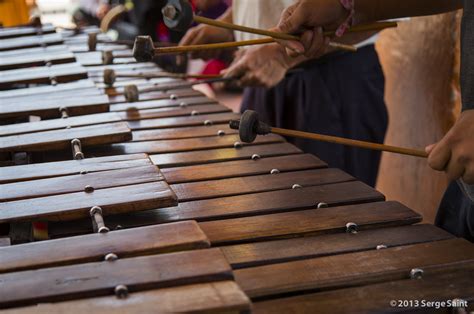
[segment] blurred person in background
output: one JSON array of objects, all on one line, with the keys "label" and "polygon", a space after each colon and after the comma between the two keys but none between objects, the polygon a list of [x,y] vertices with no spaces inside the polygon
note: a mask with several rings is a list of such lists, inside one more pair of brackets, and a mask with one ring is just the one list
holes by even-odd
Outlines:
[{"label": "blurred person in background", "polygon": [[[277,44],[260,45],[239,49],[226,75],[240,77],[239,83],[245,87],[241,110],[251,109],[257,111],[261,119],[273,126],[344,137],[372,142],[383,143],[388,125],[388,115],[384,100],[384,75],[374,46],[375,38],[372,33],[361,35],[348,35],[338,41],[352,44],[358,43],[359,50],[355,53],[320,49],[314,59],[303,55],[295,58],[289,57],[282,46]],[[375,185],[381,156],[380,152],[302,139],[287,139],[306,152],[315,154],[331,166],[342,169],[371,186]],[[277,24],[284,9],[292,4],[294,0],[234,0],[231,7],[218,19],[241,25],[267,30]],[[200,25],[188,31],[181,43],[182,45],[205,44],[220,42],[256,39],[258,35],[231,31],[206,25]],[[207,59],[219,57],[228,52],[201,51],[191,54],[191,57]]]}]

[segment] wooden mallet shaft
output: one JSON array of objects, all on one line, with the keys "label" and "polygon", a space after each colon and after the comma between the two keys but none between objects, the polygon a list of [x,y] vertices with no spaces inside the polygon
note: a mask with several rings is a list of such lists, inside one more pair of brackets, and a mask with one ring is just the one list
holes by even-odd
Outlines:
[{"label": "wooden mallet shaft", "polygon": [[272,127],[260,121],[259,120],[257,112],[250,110],[246,110],[242,115],[240,120],[232,120],[229,124],[230,128],[239,130],[240,139],[244,142],[250,143],[254,141],[258,135],[265,135],[271,133],[287,136],[313,140],[344,145],[361,148],[373,150],[389,152],[419,157],[427,158],[428,154],[424,151],[413,149],[363,141],[334,136],[320,134],[287,129]]},{"label": "wooden mallet shaft", "polygon": [[[299,37],[294,38],[293,35],[278,33],[279,38],[271,38],[273,37],[242,41],[208,44],[183,46],[154,48],[154,55],[178,54],[196,51],[237,48],[238,47],[256,45],[267,44],[277,42],[278,39],[288,40],[299,40]],[[356,26],[347,31],[351,33],[382,30],[388,28],[392,28],[397,26],[397,22],[381,22],[365,25]],[[346,44],[332,42],[331,46],[350,51],[356,51],[356,47],[349,45],[344,45]],[[326,31],[325,34],[329,35],[333,35],[335,31]],[[265,33],[270,32],[265,30],[259,30],[260,33]],[[224,23],[219,21],[213,21],[215,22]]]},{"label": "wooden mallet shaft", "polygon": [[388,145],[363,141],[350,139],[334,136],[325,135],[314,133],[279,128],[271,127],[270,129],[271,133],[278,134],[284,136],[288,136],[319,141],[338,144],[367,149],[394,153],[418,157],[427,158],[429,154],[424,151],[415,149]]},{"label": "wooden mallet shaft", "polygon": [[[195,15],[193,20],[198,23],[205,24],[221,28],[230,29],[228,30],[238,31],[260,35],[271,37],[273,39],[289,40],[293,40],[300,41],[300,36],[293,35],[281,33],[267,30],[260,29],[243,26],[212,19],[207,18]],[[330,41],[328,45],[334,48],[354,52],[358,50],[355,46]],[[329,34],[325,36],[330,36]]]}]

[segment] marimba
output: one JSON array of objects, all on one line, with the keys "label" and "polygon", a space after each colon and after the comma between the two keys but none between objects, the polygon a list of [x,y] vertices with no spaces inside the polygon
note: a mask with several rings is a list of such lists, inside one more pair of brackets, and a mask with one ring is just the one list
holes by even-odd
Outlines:
[{"label": "marimba", "polygon": [[[151,313],[180,312],[330,313],[337,312],[432,312],[435,306],[446,312],[474,309],[474,245],[428,224],[419,224],[423,217],[396,201],[386,201],[382,194],[340,170],[328,168],[325,162],[300,150],[278,135],[259,136],[252,144],[243,143],[228,123],[240,115],[193,89],[172,89],[183,82],[175,78],[157,78],[149,79],[118,77],[112,88],[103,82],[103,70],[112,69],[117,74],[153,74],[161,71],[154,63],[136,63],[132,58],[114,59],[112,64],[103,66],[99,51],[110,49],[121,55],[132,53],[125,45],[97,43],[97,51],[88,51],[87,33],[95,30],[57,32],[43,25],[44,32],[38,33],[30,28],[0,29],[0,101],[0,149],[3,167],[0,172],[0,229],[4,235],[0,237],[0,308],[9,313],[83,313],[106,311]],[[128,103],[123,95],[124,87],[131,84],[146,88],[167,85],[170,89],[141,94],[138,102]]]}]

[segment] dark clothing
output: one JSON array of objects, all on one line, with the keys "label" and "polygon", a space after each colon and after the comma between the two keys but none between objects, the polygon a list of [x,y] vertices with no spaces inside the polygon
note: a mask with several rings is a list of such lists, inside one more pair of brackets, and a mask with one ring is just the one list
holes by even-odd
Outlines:
[{"label": "dark clothing", "polygon": [[[310,62],[290,71],[286,78],[275,87],[270,89],[262,88],[246,88],[241,111],[251,109],[258,112],[261,119],[273,126],[344,137],[372,142],[383,143],[388,123],[388,117],[384,101],[384,77],[375,48],[371,45],[360,49],[355,53],[339,53],[327,56],[319,60]],[[313,153],[325,161],[332,167],[340,168],[371,186],[375,185],[381,156],[380,152],[309,140],[289,138],[287,139],[307,153]]]},{"label": "dark clothing", "polygon": [[[474,242],[474,204],[462,191],[457,182],[453,182],[447,189],[440,205],[436,219],[436,225],[457,236],[462,237]],[[462,100],[463,110],[474,110],[474,1],[470,0],[464,0],[464,9],[462,23],[461,46],[461,80]]]},{"label": "dark clothing", "polygon": [[462,192],[457,182],[452,182],[446,191],[439,208],[435,222],[437,226],[451,233],[456,236],[465,238],[474,243],[474,203],[466,196]]},{"label": "dark clothing", "polygon": [[461,53],[461,86],[462,96],[463,110],[474,109],[474,0],[464,0],[464,10],[462,22]]}]

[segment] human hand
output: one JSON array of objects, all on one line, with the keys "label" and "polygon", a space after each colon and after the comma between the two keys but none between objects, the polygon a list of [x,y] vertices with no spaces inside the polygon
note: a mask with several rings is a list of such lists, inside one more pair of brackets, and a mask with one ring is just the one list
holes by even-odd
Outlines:
[{"label": "human hand", "polygon": [[[202,24],[200,25],[189,29],[185,35],[180,42],[179,45],[182,46],[217,43],[233,41],[233,31],[225,29]],[[197,59],[201,58],[202,59],[207,60],[215,58],[219,56],[221,52],[220,50],[203,50],[190,53],[191,58]]]},{"label": "human hand", "polygon": [[106,4],[100,4],[96,11],[96,15],[99,20],[102,20],[104,16],[108,13],[110,9],[110,5]]},{"label": "human hand", "polygon": [[262,86],[270,88],[278,84],[284,77],[291,65],[288,57],[281,46],[276,44],[255,46],[239,50],[234,61],[229,68],[223,71],[224,77],[235,77],[240,78],[238,84],[242,86]]},{"label": "human hand", "polygon": [[437,143],[429,146],[425,149],[429,155],[428,162],[433,169],[441,171],[445,171],[449,179],[454,181],[461,177],[466,184],[474,184],[474,110],[467,110],[463,112],[458,120],[447,134]]},{"label": "human hand", "polygon": [[344,22],[348,14],[347,10],[342,6],[339,0],[300,0],[290,6],[283,12],[277,27],[272,30],[284,33],[293,34],[301,34],[301,41],[278,41],[287,48],[287,53],[292,56],[303,53],[306,57],[313,58],[321,56],[321,50],[325,49],[329,43],[329,38],[323,35],[323,27],[326,29],[335,29]]}]

